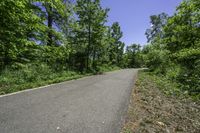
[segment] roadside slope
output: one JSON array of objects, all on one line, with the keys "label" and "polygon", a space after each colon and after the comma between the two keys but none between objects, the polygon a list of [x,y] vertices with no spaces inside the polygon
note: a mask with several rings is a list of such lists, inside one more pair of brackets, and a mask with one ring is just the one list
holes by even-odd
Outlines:
[{"label": "roadside slope", "polygon": [[[161,88],[157,83],[160,77],[156,77],[143,72],[139,72],[139,77],[134,88],[132,92],[131,101],[126,119],[125,125],[121,132],[124,133],[158,133],[156,132],[163,133],[200,133],[200,105],[199,100],[195,102],[190,99],[183,96],[175,96],[165,94],[164,91],[170,91],[171,87],[168,83],[165,88]],[[164,87],[164,81],[162,85]]]}]

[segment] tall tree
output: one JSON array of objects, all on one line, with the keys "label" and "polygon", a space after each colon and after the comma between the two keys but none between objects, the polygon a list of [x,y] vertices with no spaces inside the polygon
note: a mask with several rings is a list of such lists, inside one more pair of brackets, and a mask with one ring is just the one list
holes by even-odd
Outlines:
[{"label": "tall tree", "polygon": [[111,40],[109,50],[109,55],[110,53],[109,58],[111,59],[109,59],[112,63],[113,64],[119,64],[119,57],[122,57],[124,46],[124,45],[120,40],[123,35],[122,30],[121,32],[121,28],[118,22],[114,22],[116,23],[113,23],[110,29],[110,35],[111,39],[110,37]]},{"label": "tall tree", "polygon": [[42,32],[41,43],[48,46],[57,46],[62,44],[63,42],[63,35],[62,30],[63,24],[67,24],[66,23],[61,23],[66,21],[62,21],[68,18],[69,16],[68,3],[68,1],[64,0],[49,0],[51,1],[44,0],[40,0],[36,2],[32,2],[32,6],[33,4],[36,8],[37,7],[35,11],[36,13],[42,20],[43,25],[47,27]]},{"label": "tall tree", "polygon": [[91,59],[91,55],[92,57],[92,65],[95,70],[96,66],[96,60],[98,56],[98,53],[100,49],[102,43],[104,32],[105,27],[104,24],[106,22],[108,9],[103,9],[100,4],[100,0],[78,0],[77,2],[76,9],[76,13],[78,17],[77,23],[78,23],[80,29],[78,34],[77,38],[80,38],[82,44],[85,49],[86,57],[86,68],[89,69],[89,62]]},{"label": "tall tree", "polygon": [[166,24],[168,17],[169,16],[165,13],[162,13],[158,15],[154,15],[150,16],[150,18],[151,28],[146,30],[145,34],[147,37],[148,42],[150,42],[154,41],[157,37],[162,38],[163,34],[163,33],[162,29],[165,24]]}]

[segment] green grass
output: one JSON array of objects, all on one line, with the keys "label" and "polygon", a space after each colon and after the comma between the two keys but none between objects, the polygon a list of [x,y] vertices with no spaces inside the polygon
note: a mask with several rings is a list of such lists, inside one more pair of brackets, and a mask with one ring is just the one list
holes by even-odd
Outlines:
[{"label": "green grass", "polygon": [[[24,66],[23,69],[15,70],[9,68],[0,73],[0,95],[11,93],[27,89],[29,89],[42,86],[51,84],[80,78],[91,75],[96,74],[94,73],[83,73],[72,71],[63,70],[61,71],[57,71],[53,70],[48,66],[44,64],[36,65],[38,64],[31,64]],[[107,68],[101,71],[105,72],[119,69],[120,68],[112,67],[111,68]]]},{"label": "green grass", "polygon": [[151,72],[140,71],[140,73],[139,71],[141,81],[143,81],[145,78],[153,80],[151,81],[155,83],[156,83],[156,87],[163,91],[166,95],[170,95],[175,96],[181,98],[192,98],[194,100],[199,100],[200,98],[200,96],[196,96],[190,95],[188,93],[181,89],[181,85],[178,83],[170,80],[164,76],[160,75],[156,75],[155,73]]},{"label": "green grass", "polygon": [[152,79],[151,80],[156,83],[157,87],[165,93],[165,94],[170,95],[179,95],[180,93],[180,89],[178,88],[178,84],[169,80],[163,76],[159,76],[154,74],[155,73],[145,72],[140,72],[142,80],[144,78]]}]

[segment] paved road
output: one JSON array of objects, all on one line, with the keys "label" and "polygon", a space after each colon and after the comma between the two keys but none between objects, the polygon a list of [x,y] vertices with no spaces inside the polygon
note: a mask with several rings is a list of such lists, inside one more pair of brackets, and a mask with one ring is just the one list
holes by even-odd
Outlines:
[{"label": "paved road", "polygon": [[103,75],[93,76],[88,77],[77,80],[71,81],[66,82],[30,91],[4,97],[0,97],[0,133],[119,133],[123,119],[127,109],[130,95],[133,84],[134,78],[137,74],[137,70],[131,69],[123,70],[107,73]]}]

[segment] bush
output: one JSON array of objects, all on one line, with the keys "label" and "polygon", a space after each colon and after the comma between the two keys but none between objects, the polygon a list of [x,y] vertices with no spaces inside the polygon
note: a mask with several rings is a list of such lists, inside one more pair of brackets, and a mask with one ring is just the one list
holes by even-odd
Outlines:
[{"label": "bush", "polygon": [[106,64],[105,64],[101,66],[99,66],[97,67],[97,71],[95,71],[99,74],[102,74],[104,72],[108,72],[114,70],[116,70],[121,69],[117,66],[110,66]]},{"label": "bush", "polygon": [[13,66],[8,67],[3,71],[0,74],[0,94],[3,94],[12,92],[24,89],[30,88],[57,82],[65,81],[65,80],[77,78],[83,76],[76,72],[70,71],[56,71],[51,68],[51,67],[44,63],[30,63],[25,65],[15,64],[11,65]]},{"label": "bush", "polygon": [[152,71],[156,71],[154,72],[164,74],[166,73],[166,69],[169,64],[169,59],[168,54],[170,53],[166,50],[159,50],[151,48],[151,49],[147,55],[146,56],[146,62],[145,60],[147,67]]},{"label": "bush", "polygon": [[173,63],[170,63],[166,71],[167,71],[166,74],[166,78],[173,81],[177,81],[177,78],[181,72],[181,66]]},{"label": "bush", "polygon": [[199,65],[196,69],[190,70],[186,69],[182,69],[179,76],[178,75],[178,80],[182,85],[182,87],[181,87],[183,90],[188,92],[189,94],[194,95],[198,95],[200,92],[200,69]]},{"label": "bush", "polygon": [[31,82],[39,80],[46,80],[49,75],[52,74],[53,70],[49,68],[50,67],[45,64],[42,63],[38,64],[34,63],[32,64],[20,65],[20,67],[18,63],[17,65],[15,64],[10,67],[7,68],[1,73],[0,78],[0,83],[3,84],[22,84],[27,82]]}]

